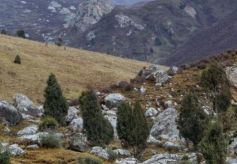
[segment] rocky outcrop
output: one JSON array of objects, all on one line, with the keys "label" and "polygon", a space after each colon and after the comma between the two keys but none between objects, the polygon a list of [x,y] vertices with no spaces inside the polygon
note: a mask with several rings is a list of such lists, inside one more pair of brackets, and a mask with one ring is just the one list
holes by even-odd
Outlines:
[{"label": "rocky outcrop", "polygon": [[69,126],[70,128],[71,129],[75,132],[81,132],[83,129],[83,119],[80,117],[78,117],[76,118],[71,121]]},{"label": "rocky outcrop", "polygon": [[126,157],[131,156],[131,154],[128,150],[124,149],[117,149],[113,150],[113,152],[114,153],[119,157]]},{"label": "rocky outcrop", "polygon": [[114,131],[114,137],[117,138],[118,138],[117,129],[117,115],[115,111],[111,110],[107,111],[102,112],[104,113],[104,118],[108,120],[112,126]]},{"label": "rocky outcrop", "polygon": [[125,101],[125,97],[119,93],[112,93],[114,94],[110,94],[105,97],[105,100],[106,106],[110,108],[117,107],[124,101]]},{"label": "rocky outcrop", "polygon": [[69,107],[67,116],[66,117],[66,122],[69,123],[72,121],[72,120],[77,118],[79,113],[80,113],[80,109],[79,111],[76,107]]},{"label": "rocky outcrop", "polygon": [[95,24],[105,15],[109,13],[110,13],[113,8],[112,0],[88,0],[86,1],[81,1],[79,4],[75,17],[72,21],[70,26],[73,27],[75,27],[79,30],[77,31],[83,32],[87,30],[90,26]]},{"label": "rocky outcrop", "polygon": [[122,159],[120,160],[116,160],[116,162],[114,163],[119,164],[138,164],[138,160],[137,159],[133,157],[129,157],[129,158]]},{"label": "rocky outcrop", "polygon": [[157,110],[154,108],[151,107],[147,109],[145,113],[145,116],[148,117],[154,117],[158,114],[158,110]]},{"label": "rocky outcrop", "polygon": [[22,119],[22,115],[17,110],[14,106],[4,101],[0,101],[0,117],[4,122],[5,120],[8,124],[13,125],[15,125],[21,121]]},{"label": "rocky outcrop", "polygon": [[25,154],[25,152],[21,147],[20,148],[18,144],[12,144],[14,145],[10,145],[8,149],[11,155],[15,156],[19,156]]},{"label": "rocky outcrop", "polygon": [[30,125],[32,126],[29,126],[17,132],[17,136],[21,137],[20,136],[32,135],[36,134],[38,130],[38,126],[34,125]]},{"label": "rocky outcrop", "polygon": [[167,153],[163,154],[158,154],[151,157],[151,158],[141,164],[162,164],[173,163],[177,163],[181,162],[182,158],[185,156],[187,156],[189,161],[193,163],[197,163],[197,158],[195,153],[191,154],[170,154]]},{"label": "rocky outcrop", "polygon": [[13,99],[14,103],[14,105],[18,110],[19,111],[27,118],[26,114],[27,115],[30,115],[27,117],[32,117],[30,116],[37,117],[42,116],[43,112],[43,111],[38,108],[34,106],[33,102],[26,96],[22,94],[19,94],[19,93],[15,95]]},{"label": "rocky outcrop", "polygon": [[86,136],[84,134],[81,133],[73,135],[70,139],[70,149],[81,152],[84,152],[89,150],[88,142]]},{"label": "rocky outcrop", "polygon": [[165,110],[156,117],[154,121],[154,124],[151,129],[150,134],[152,136],[157,140],[161,142],[165,148],[172,149],[181,149],[184,145],[184,141],[180,136],[179,130],[177,128],[176,120],[178,116],[176,109],[172,108],[168,108]]},{"label": "rocky outcrop", "polygon": [[167,72],[160,68],[161,67],[156,65],[152,65],[147,68],[143,68],[139,73],[137,77],[139,79],[143,80],[147,80],[154,81],[156,85],[160,85],[159,86],[163,84],[169,80],[169,77]]},{"label": "rocky outcrop", "polygon": [[97,147],[93,147],[91,151],[89,152],[97,156],[107,160],[109,159],[109,155],[107,151],[101,147],[95,146]]}]

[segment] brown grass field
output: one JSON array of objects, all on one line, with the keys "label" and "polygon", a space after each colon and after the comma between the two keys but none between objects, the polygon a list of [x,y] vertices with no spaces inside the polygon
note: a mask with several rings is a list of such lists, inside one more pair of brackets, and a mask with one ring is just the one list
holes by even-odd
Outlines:
[{"label": "brown grass field", "polygon": [[[148,63],[120,58],[98,53],[71,48],[66,48],[66,50],[62,47],[58,47],[54,45],[49,45],[46,47],[44,43],[41,43],[18,38],[0,35],[0,99],[9,100],[17,93],[22,93],[28,96],[36,102],[42,102],[44,87],[45,89],[47,79],[50,73],[54,73],[62,87],[65,95],[67,99],[77,98],[80,94],[88,85],[96,88],[105,87],[122,80],[131,80],[141,68],[148,65]],[[14,58],[18,53],[21,57],[22,65],[13,64]]]}]

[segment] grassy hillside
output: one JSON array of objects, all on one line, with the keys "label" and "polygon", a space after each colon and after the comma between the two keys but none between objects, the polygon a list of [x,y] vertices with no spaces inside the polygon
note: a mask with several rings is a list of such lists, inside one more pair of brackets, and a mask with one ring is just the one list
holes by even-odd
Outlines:
[{"label": "grassy hillside", "polygon": [[[76,98],[80,93],[83,90],[89,85],[98,88],[123,80],[128,80],[134,77],[137,72],[144,66],[148,65],[147,63],[124,59],[119,58],[97,53],[91,52],[70,48],[66,48],[65,51],[63,47],[59,47],[52,45],[48,45],[48,48],[42,43],[6,36],[0,35],[0,99],[10,99],[15,93],[19,92],[29,96],[34,100],[38,102],[42,101],[46,81],[50,73],[55,73],[62,87],[67,98]],[[22,63],[23,64],[19,65],[13,63],[14,59],[17,54],[21,55]]]}]

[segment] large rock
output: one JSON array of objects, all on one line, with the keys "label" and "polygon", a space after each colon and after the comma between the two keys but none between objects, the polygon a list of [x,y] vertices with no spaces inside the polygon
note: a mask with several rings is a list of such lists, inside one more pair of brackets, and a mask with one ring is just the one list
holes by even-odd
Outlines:
[{"label": "large rock", "polygon": [[116,164],[138,164],[139,163],[137,159],[133,157],[129,157],[129,158],[122,159],[120,160],[116,160]]},{"label": "large rock", "polygon": [[178,154],[170,154],[166,153],[164,154],[158,154],[153,156],[149,159],[143,162],[142,164],[159,164],[176,163],[180,163],[182,159],[184,156],[184,155],[188,157],[190,162],[195,163],[193,164],[197,163],[197,158],[195,154],[196,153],[190,154],[186,154],[182,155]]},{"label": "large rock", "polygon": [[159,66],[155,65],[151,65],[150,67],[146,68],[145,68],[139,72],[138,76],[142,78],[142,79],[154,81],[156,84],[157,85],[161,85],[169,80],[169,77],[167,71],[162,70]]},{"label": "large rock", "polygon": [[78,118],[78,113],[80,113],[80,110],[76,109],[78,108],[73,107],[69,107],[67,116],[66,117],[66,122],[70,123],[72,120]]},{"label": "large rock", "polygon": [[122,155],[122,157],[131,156],[131,154],[128,150],[124,149],[115,149],[114,151],[113,149],[113,154],[114,152],[117,156],[121,157]]},{"label": "large rock", "polygon": [[9,149],[10,154],[14,156],[19,156],[25,154],[25,151],[21,148],[20,148],[18,144],[12,144],[14,145],[10,145],[8,149]]},{"label": "large rock", "polygon": [[237,153],[237,138],[234,138],[232,142],[228,147],[229,152],[233,155]]},{"label": "large rock", "polygon": [[117,138],[118,138],[117,129],[117,116],[115,111],[110,110],[103,113],[105,114],[104,117],[104,118],[108,120],[112,126],[114,131],[114,137]]},{"label": "large rock", "polygon": [[[41,137],[46,136],[51,134],[47,132],[38,132],[38,133],[31,135],[24,135],[20,137],[19,138],[23,140],[31,141],[32,143],[36,143],[40,144],[41,138]],[[61,133],[55,133],[55,136],[59,139],[61,139],[63,136],[63,134]]]},{"label": "large rock", "polygon": [[110,108],[117,107],[124,101],[125,101],[125,97],[119,93],[112,93],[114,94],[110,94],[105,97],[105,100],[106,106]]},{"label": "large rock", "polygon": [[95,148],[94,146],[90,152],[91,153],[97,156],[107,160],[109,159],[109,155],[107,151],[101,147],[97,146]]},{"label": "large rock", "polygon": [[32,126],[29,126],[17,132],[17,136],[32,135],[36,134],[38,130],[38,126],[34,125],[30,125]]},{"label": "large rock", "polygon": [[150,107],[150,108],[147,109],[145,113],[145,116],[148,117],[153,117],[157,116],[158,112],[155,108]]},{"label": "large rock", "polygon": [[180,134],[178,129],[177,128],[176,120],[178,115],[176,109],[172,108],[168,108],[165,110],[156,117],[154,121],[154,124],[151,129],[150,134],[152,136],[156,139],[162,142],[164,147],[167,148],[173,148],[180,149],[184,146],[184,142],[182,138],[180,138]]},{"label": "large rock", "polygon": [[227,157],[226,163],[229,164],[237,164],[237,157],[233,158],[235,157]]},{"label": "large rock", "polygon": [[18,110],[23,111],[27,111],[28,109],[29,108],[33,106],[33,102],[26,96],[22,94],[16,94],[13,99],[14,100],[14,104]]},{"label": "large rock", "polygon": [[19,93],[15,95],[13,99],[14,101],[14,106],[22,113],[26,115],[28,115],[36,117],[42,116],[42,110],[38,109],[40,108],[35,107],[32,101],[26,96],[22,94],[19,94]]},{"label": "large rock", "polygon": [[81,132],[83,129],[83,119],[80,117],[76,117],[78,118],[73,119],[70,123],[69,127],[75,132]]},{"label": "large rock", "polygon": [[19,113],[15,107],[8,103],[4,101],[0,101],[0,118],[3,120],[8,122],[8,124],[12,125],[16,125],[18,123],[22,120],[22,116],[21,113]]},{"label": "large rock", "polygon": [[77,151],[82,152],[88,151],[89,149],[87,138],[84,134],[80,133],[75,135],[71,138],[70,139],[70,149],[73,150]]}]

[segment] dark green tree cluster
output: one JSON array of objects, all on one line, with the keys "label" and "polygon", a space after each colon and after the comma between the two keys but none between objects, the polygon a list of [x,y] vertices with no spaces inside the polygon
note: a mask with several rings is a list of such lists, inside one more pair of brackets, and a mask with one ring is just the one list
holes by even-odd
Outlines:
[{"label": "dark green tree cluster", "polygon": [[46,86],[44,97],[45,97],[44,108],[44,115],[46,116],[50,116],[56,119],[59,124],[64,125],[65,125],[65,117],[67,114],[68,109],[68,105],[66,100],[64,96],[61,88],[57,81],[57,80],[54,74],[50,74],[50,75],[47,82],[47,88]]},{"label": "dark green tree cluster", "polygon": [[178,126],[181,133],[184,137],[189,139],[190,140],[196,145],[200,142],[203,136],[204,131],[207,123],[208,123],[208,119],[207,116],[201,108],[200,105],[198,101],[198,97],[193,93],[191,93],[184,97],[182,104],[180,116],[178,122]]},{"label": "dark green tree cluster", "polygon": [[132,146],[134,150],[135,155],[139,153],[146,145],[146,141],[149,134],[149,130],[146,119],[143,113],[140,103],[137,102],[133,108],[127,103],[125,102],[120,105],[118,109],[117,118],[118,116],[117,123],[117,127],[118,135],[120,139],[125,145]]},{"label": "dark green tree cluster", "polygon": [[79,99],[82,111],[82,114],[84,123],[83,125],[87,135],[89,142],[90,140],[91,145],[95,146],[96,145],[103,146],[110,143],[110,142],[113,138],[114,131],[112,126],[109,122],[109,121],[104,118],[101,111],[95,92],[93,90],[89,90],[91,91],[83,92],[80,98]]},{"label": "dark green tree cluster", "polygon": [[213,103],[213,109],[217,112],[222,112],[226,111],[230,104],[231,96],[230,88],[230,84],[226,74],[224,70],[221,66],[216,63],[213,64],[212,64],[205,70],[204,70],[201,76],[201,80],[200,82],[201,86],[205,89],[208,94],[210,98]]},{"label": "dark green tree cluster", "polygon": [[211,124],[209,125],[205,135],[201,141],[199,145],[199,149],[200,149],[205,159],[207,164],[224,164],[226,160],[227,146],[227,144],[225,138],[223,134],[223,129],[220,122],[218,121],[214,121],[209,123]]},{"label": "dark green tree cluster", "polygon": [[21,64],[21,57],[18,55],[17,54],[14,60],[14,63],[17,64]]},{"label": "dark green tree cluster", "polygon": [[23,30],[18,30],[16,33],[17,36],[21,38],[26,38],[25,31]]}]

